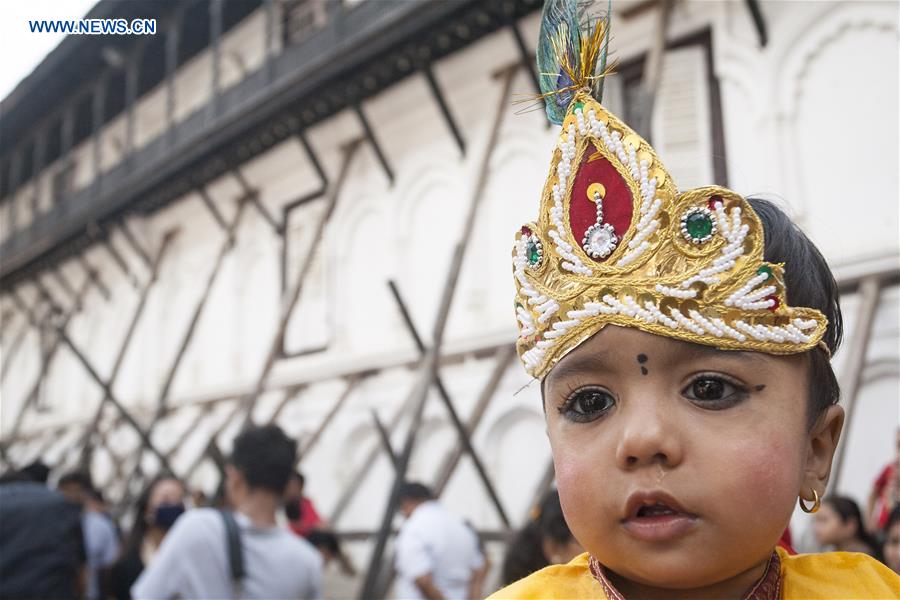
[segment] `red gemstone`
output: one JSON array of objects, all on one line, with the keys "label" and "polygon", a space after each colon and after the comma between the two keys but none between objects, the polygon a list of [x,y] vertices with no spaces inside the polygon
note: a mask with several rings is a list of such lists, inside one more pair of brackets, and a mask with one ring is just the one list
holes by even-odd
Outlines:
[{"label": "red gemstone", "polygon": [[532,232],[530,228],[526,226],[522,226],[521,229],[521,234],[525,236],[529,236],[533,233]]},{"label": "red gemstone", "polygon": [[708,208],[712,211],[716,211],[716,204],[719,203],[724,204],[721,195],[714,195],[709,198],[708,203]]},{"label": "red gemstone", "polygon": [[774,313],[780,306],[780,302],[777,296],[773,295],[770,295],[765,298],[767,300],[772,300],[773,304],[767,309]]}]

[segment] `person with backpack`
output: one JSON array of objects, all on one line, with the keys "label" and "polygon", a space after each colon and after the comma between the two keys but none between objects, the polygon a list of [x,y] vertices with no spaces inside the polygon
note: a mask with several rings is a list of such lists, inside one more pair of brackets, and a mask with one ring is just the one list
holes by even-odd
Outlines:
[{"label": "person with backpack", "polygon": [[276,514],[281,506],[283,494],[295,462],[297,444],[276,425],[245,429],[236,439],[226,472],[226,497],[234,512],[203,508],[189,511],[179,518],[163,541],[156,556],[130,590],[134,599],[192,598],[284,598],[313,599],[321,596],[322,559],[310,543],[277,525]]}]

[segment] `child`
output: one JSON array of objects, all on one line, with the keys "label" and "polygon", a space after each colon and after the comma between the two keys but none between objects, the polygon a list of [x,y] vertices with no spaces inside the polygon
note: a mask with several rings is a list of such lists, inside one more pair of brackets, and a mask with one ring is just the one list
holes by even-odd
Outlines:
[{"label": "child", "polygon": [[593,20],[588,31],[578,34],[583,14],[577,1],[553,0],[546,3],[537,55],[548,116],[563,127],[536,221],[525,225],[517,236],[514,257],[519,354],[529,374],[539,379],[562,507],[573,534],[587,552],[564,565],[544,569],[496,593],[495,598],[875,598],[900,597],[900,578],[866,555],[846,553],[791,556],[776,546],[797,501],[807,513],[818,510],[844,420],[830,358],[841,340],[841,318],[834,279],[817,248],[774,205],[715,186],[680,192],[650,145],[598,103],[606,22]]}]

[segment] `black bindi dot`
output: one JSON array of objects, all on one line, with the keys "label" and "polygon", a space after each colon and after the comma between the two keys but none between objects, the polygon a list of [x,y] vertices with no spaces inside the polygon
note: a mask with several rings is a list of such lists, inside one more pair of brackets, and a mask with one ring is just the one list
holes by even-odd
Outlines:
[{"label": "black bindi dot", "polygon": [[637,357],[637,362],[643,364],[647,362],[648,358],[645,354],[639,354]]},{"label": "black bindi dot", "polygon": [[642,366],[641,367],[641,371],[642,375],[646,375],[648,374],[648,370],[646,367]]},{"label": "black bindi dot", "polygon": [[766,386],[763,384],[759,384],[761,385],[756,385],[755,388],[756,391],[760,391],[764,390]]}]

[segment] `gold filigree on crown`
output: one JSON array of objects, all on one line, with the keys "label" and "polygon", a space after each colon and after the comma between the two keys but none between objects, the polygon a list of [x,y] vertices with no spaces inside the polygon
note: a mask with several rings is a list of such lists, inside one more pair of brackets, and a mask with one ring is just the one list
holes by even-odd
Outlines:
[{"label": "gold filigree on crown", "polygon": [[719,348],[781,354],[801,353],[817,345],[827,328],[827,318],[818,310],[789,306],[782,265],[763,261],[764,234],[760,220],[744,197],[724,188],[711,186],[680,192],[649,144],[582,90],[569,105],[542,197],[538,221],[524,225],[517,235],[513,255],[517,316],[520,332],[516,350],[530,375],[542,379],[559,359],[609,323]]}]

